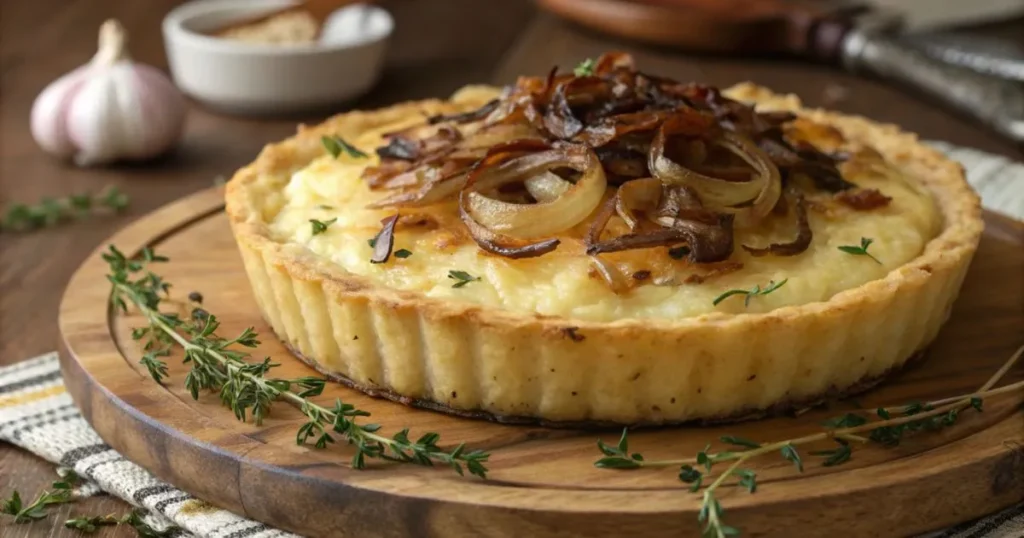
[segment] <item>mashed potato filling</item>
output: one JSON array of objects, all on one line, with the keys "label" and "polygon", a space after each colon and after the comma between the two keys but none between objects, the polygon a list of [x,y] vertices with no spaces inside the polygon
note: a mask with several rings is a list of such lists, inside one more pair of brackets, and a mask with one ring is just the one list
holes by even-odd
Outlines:
[{"label": "mashed potato filling", "polygon": [[[429,297],[471,303],[517,312],[604,322],[630,318],[676,319],[714,313],[766,312],[784,306],[818,302],[881,277],[919,255],[939,230],[942,221],[934,202],[926,190],[869,148],[852,148],[853,155],[841,168],[845,177],[863,189],[876,189],[893,200],[886,207],[857,211],[836,201],[831,193],[818,192],[808,195],[810,224],[814,237],[809,249],[797,255],[753,257],[739,245],[758,247],[791,240],[797,232],[792,214],[771,216],[753,230],[736,230],[734,252],[728,263],[701,265],[675,259],[666,247],[620,252],[602,256],[630,282],[629,290],[615,294],[596,272],[581,240],[589,221],[560,235],[562,242],[556,251],[536,258],[514,260],[486,253],[473,241],[458,218],[456,203],[449,202],[424,208],[375,210],[365,207],[389,193],[371,191],[360,177],[363,168],[378,163],[372,150],[382,144],[382,135],[422,120],[418,117],[373,130],[349,141],[371,156],[359,159],[344,154],[335,159],[326,154],[292,175],[269,223],[275,241],[299,244],[348,272],[359,275],[390,288],[418,292]],[[394,250],[406,249],[412,254],[405,258],[391,257],[385,264],[371,264],[372,249],[369,243],[381,229],[380,220],[398,212],[401,216],[395,232]],[[769,294],[752,297],[746,306],[743,294],[712,304],[726,290],[752,288],[786,280],[785,284]],[[818,146],[832,145],[837,134],[804,121],[802,136]],[[859,246],[863,237],[872,240],[868,251],[875,258],[843,252],[839,246]],[[449,271],[461,271],[480,279],[456,288]],[[333,221],[324,232],[315,235],[310,220]],[[625,231],[616,217],[606,233]]]}]

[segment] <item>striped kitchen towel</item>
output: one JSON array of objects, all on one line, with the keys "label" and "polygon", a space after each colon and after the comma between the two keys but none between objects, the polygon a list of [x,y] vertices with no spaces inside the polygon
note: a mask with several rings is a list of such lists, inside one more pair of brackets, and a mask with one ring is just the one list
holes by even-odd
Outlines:
[{"label": "striped kitchen towel", "polygon": [[[89,496],[102,491],[121,498],[133,506],[147,511],[146,522],[158,529],[172,529],[171,536],[213,538],[245,538],[290,537],[294,535],[239,516],[213,506],[155,478],[142,468],[124,458],[105,443],[85,421],[66,392],[55,352],[0,369],[0,440],[14,444],[58,465],[59,474],[70,468],[86,481],[76,489],[76,496]],[[932,143],[964,164],[968,172],[968,179],[980,194],[986,207],[1024,220],[1024,165],[999,157],[942,143]],[[920,538],[1024,538],[1024,503],[997,514],[935,533]],[[0,495],[7,497],[12,492],[0,490]],[[32,497],[38,492],[21,492]]]},{"label": "striped kitchen towel", "polygon": [[[145,521],[157,530],[170,530],[171,537],[248,538],[292,537],[297,536],[215,507],[155,478],[151,474],[122,456],[103,441],[80,414],[64,386],[56,353],[49,354],[0,369],[0,439],[18,446],[58,465],[58,473],[64,474],[69,468],[86,481],[76,489],[75,496],[81,497],[106,492],[146,511]],[[27,503],[39,492],[20,492]],[[12,492],[0,490],[0,495],[7,498]]]}]

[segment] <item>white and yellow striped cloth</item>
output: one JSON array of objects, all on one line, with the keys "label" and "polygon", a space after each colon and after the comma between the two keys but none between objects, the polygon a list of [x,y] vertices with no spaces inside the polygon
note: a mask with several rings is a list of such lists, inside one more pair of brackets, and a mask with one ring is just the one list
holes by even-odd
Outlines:
[{"label": "white and yellow striped cloth", "polygon": [[[88,481],[75,492],[82,497],[105,491],[149,512],[148,522],[160,529],[177,526],[176,536],[212,538],[255,538],[290,537],[294,535],[236,515],[212,506],[159,480],[109,447],[83,419],[65,389],[56,355],[52,353],[0,369],[0,441],[14,444],[58,465],[60,469],[71,469]],[[971,183],[981,195],[985,206],[1024,220],[1024,165],[973,150],[935,143],[936,147],[964,163]],[[1024,538],[1024,503],[987,518],[928,535],[927,538]],[[0,488],[0,496],[7,497],[11,493]],[[38,492],[20,492],[33,498]]]}]

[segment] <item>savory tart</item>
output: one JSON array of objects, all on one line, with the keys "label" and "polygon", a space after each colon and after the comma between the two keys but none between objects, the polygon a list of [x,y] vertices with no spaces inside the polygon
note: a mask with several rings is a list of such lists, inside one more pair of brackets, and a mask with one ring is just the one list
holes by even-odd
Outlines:
[{"label": "savory tart", "polygon": [[983,229],[979,200],[965,182],[962,168],[895,127],[826,111],[802,109],[798,100],[747,83],[724,91],[644,74],[624,54],[608,54],[569,73],[521,78],[513,87],[465,87],[447,101],[429,100],[340,115],[265,149],[254,163],[238,171],[227,187],[227,210],[256,299],[266,320],[295,353],[332,378],[374,395],[467,416],[550,423],[655,424],[748,417],[867,388],[926,348],[948,316]]}]

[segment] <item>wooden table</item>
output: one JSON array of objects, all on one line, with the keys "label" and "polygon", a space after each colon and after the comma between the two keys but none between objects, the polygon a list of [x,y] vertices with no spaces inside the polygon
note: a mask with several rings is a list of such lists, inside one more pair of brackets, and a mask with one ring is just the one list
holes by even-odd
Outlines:
[{"label": "wooden table", "polygon": [[[158,22],[176,0],[33,0],[0,5],[0,199],[1,205],[117,185],[131,196],[131,206],[124,216],[89,219],[68,226],[21,235],[0,234],[0,364],[8,364],[55,349],[57,334],[55,316],[65,282],[84,257],[117,228],[169,201],[211,185],[218,176],[226,177],[253,157],[265,143],[293,133],[297,119],[251,120],[216,115],[193,105],[185,135],[179,151],[155,163],[84,171],[60,164],[44,155],[28,135],[28,115],[34,96],[54,78],[85,61],[93,51],[97,26],[107,17],[119,17],[131,34],[130,49],[137,60],[166,67]],[[810,105],[823,105],[901,125],[930,139],[941,139],[1019,158],[1022,150],[932,105],[880,83],[859,79],[818,66],[790,62],[698,57],[642,48],[598,36],[537,13],[529,0],[482,2],[478,0],[382,1],[395,15],[397,28],[383,81],[375,93],[351,106],[371,107],[398,100],[446,95],[464,83],[478,81],[510,82],[520,72],[541,73],[556,64],[568,67],[613,47],[633,51],[645,70],[722,85],[750,79],[779,90],[797,93]],[[5,497],[15,488],[31,498],[54,479],[53,465],[6,445],[0,445],[0,495]],[[70,514],[126,513],[127,504],[100,496],[54,510],[51,519],[15,527],[6,518],[0,521],[0,535],[12,537],[76,535],[61,525]],[[1024,34],[1024,19],[993,25],[985,31],[1010,38]],[[132,536],[130,529],[104,529],[95,536]]]}]

